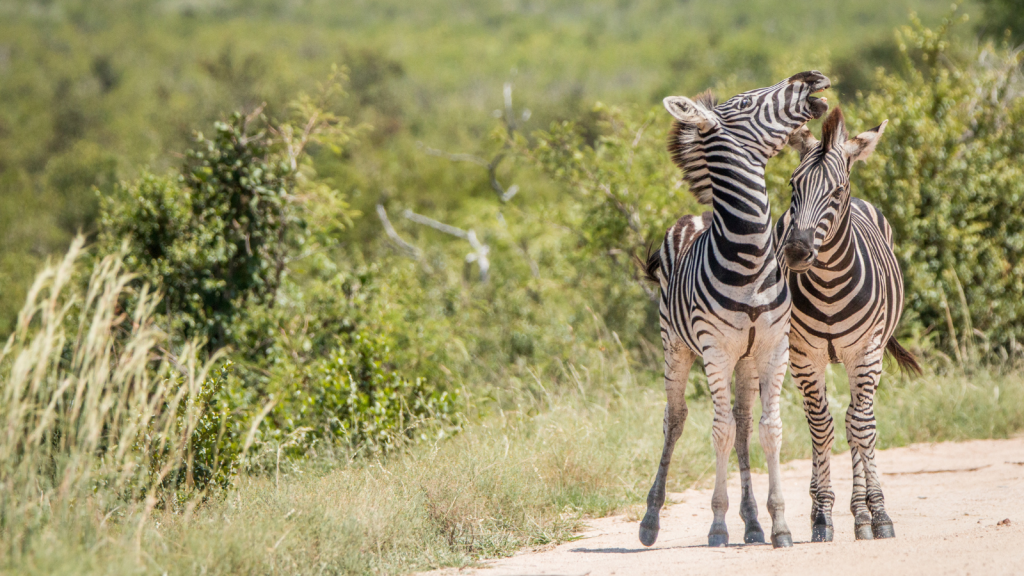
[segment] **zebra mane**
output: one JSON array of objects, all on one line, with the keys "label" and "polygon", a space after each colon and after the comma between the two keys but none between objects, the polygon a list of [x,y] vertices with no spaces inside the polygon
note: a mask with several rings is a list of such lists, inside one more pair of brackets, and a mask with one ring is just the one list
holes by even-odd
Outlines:
[{"label": "zebra mane", "polygon": [[[696,198],[699,203],[710,205],[713,199],[710,174],[707,168],[703,141],[696,126],[676,120],[673,124],[668,136],[668,149],[675,164],[682,170],[684,179],[688,183],[690,191]],[[708,111],[712,111],[717,105],[717,100],[711,91],[708,90],[695,97],[694,102]]]}]

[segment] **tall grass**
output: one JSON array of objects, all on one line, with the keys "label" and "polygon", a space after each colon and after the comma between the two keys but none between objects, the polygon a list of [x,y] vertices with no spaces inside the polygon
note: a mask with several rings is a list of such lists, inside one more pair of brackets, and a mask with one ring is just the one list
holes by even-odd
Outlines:
[{"label": "tall grass", "polygon": [[[580,528],[588,517],[604,515],[644,498],[660,449],[662,393],[654,387],[643,387],[626,396],[611,392],[604,390],[553,392],[539,412],[524,403],[522,409],[498,411],[452,439],[417,447],[390,459],[358,459],[336,463],[330,471],[312,462],[290,462],[276,475],[241,475],[229,494],[189,509],[159,510],[146,522],[138,540],[141,556],[135,557],[135,525],[124,523],[69,527],[53,527],[51,541],[61,545],[41,547],[17,568],[25,573],[84,572],[118,573],[139,570],[159,573],[300,574],[324,573],[399,574],[430,568],[473,564],[482,558],[508,555],[523,547],[564,541]],[[683,488],[713,472],[713,456],[709,448],[711,410],[706,400],[696,400],[684,437],[677,448],[677,465],[672,478],[675,490]]]},{"label": "tall grass", "polygon": [[[96,263],[86,283],[77,277],[84,239],[78,237],[62,262],[44,269],[37,278],[18,317],[17,326],[0,353],[0,423],[0,565],[17,565],[34,557],[33,548],[59,524],[78,514],[95,515],[102,527],[113,517],[136,524],[138,537],[154,507],[164,499],[166,482],[187,458],[188,441],[201,414],[193,401],[205,374],[191,346],[176,358],[162,349],[163,333],[151,322],[156,300],[148,291],[129,295],[129,276],[116,255]],[[129,300],[135,303],[128,310],[121,307]]]}]

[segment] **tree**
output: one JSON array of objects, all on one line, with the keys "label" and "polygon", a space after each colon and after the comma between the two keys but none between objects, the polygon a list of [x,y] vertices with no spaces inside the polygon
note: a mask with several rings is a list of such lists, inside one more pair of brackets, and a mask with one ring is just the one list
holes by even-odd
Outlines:
[{"label": "tree", "polygon": [[213,139],[197,134],[194,149],[188,151],[179,176],[148,175],[102,199],[101,242],[112,249],[123,242],[127,247],[126,263],[145,281],[162,289],[164,296],[163,311],[187,338],[203,336],[212,350],[233,342],[232,323],[238,312],[246,306],[272,305],[295,235],[301,231],[304,224],[294,205],[295,170],[284,155],[276,153],[266,118],[258,111],[245,116],[236,112],[227,122],[216,122]]}]

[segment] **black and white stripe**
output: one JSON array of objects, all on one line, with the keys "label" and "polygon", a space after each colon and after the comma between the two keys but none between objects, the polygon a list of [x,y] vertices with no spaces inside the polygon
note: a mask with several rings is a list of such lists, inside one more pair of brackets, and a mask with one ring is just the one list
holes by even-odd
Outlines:
[{"label": "black and white stripe", "polygon": [[[775,546],[792,546],[791,535],[785,522],[779,470],[781,435],[779,396],[787,363],[790,296],[774,254],[769,204],[764,178],[766,162],[781,150],[791,134],[811,118],[821,117],[828,105],[810,95],[831,85],[828,79],[817,71],[800,73],[773,86],[739,94],[719,106],[708,93],[697,98],[667,97],[664,105],[677,120],[669,136],[669,149],[699,201],[712,204],[712,211],[700,216],[683,217],[669,230],[659,251],[648,260],[648,274],[661,283],[661,332],[666,361],[665,378],[668,399],[664,424],[665,444],[640,531],[641,543],[650,546],[656,541],[665,491],[665,481],[674,445],[682,431],[688,413],[684,396],[690,366],[697,356],[702,356],[715,409],[713,437],[717,460],[716,481],[712,504],[714,519],[709,535],[709,545],[720,546],[729,543],[724,517],[729,504],[725,485],[729,451],[735,446],[740,464],[743,495],[739,512],[746,523],[745,542],[764,542],[751,489],[748,450],[754,396],[760,391],[763,413],[760,423],[760,436],[771,478],[767,505],[773,521],[771,540]],[[736,406],[730,406],[730,382],[736,372]]]},{"label": "black and white stripe", "polygon": [[790,341],[790,366],[793,377],[803,394],[805,411],[813,442],[813,473],[810,486],[812,501],[812,541],[832,541],[833,533],[831,514],[835,496],[831,488],[829,458],[834,440],[834,428],[827,401],[825,371],[829,363],[843,363],[850,379],[851,401],[846,418],[847,437],[853,461],[854,485],[851,505],[858,539],[894,537],[894,529],[887,513],[874,460],[876,434],[873,399],[882,371],[883,352],[888,348],[902,367],[920,371],[912,355],[901,347],[893,336],[902,311],[904,296],[902,277],[892,246],[892,230],[883,215],[870,203],[850,196],[849,174],[853,163],[871,155],[888,122],[849,140],[842,113],[837,107],[824,122],[821,142],[816,141],[805,127],[793,135],[789,143],[801,153],[801,162],[792,177],[793,196],[791,206],[777,224],[776,233],[781,248],[780,257],[792,294],[793,305]]}]

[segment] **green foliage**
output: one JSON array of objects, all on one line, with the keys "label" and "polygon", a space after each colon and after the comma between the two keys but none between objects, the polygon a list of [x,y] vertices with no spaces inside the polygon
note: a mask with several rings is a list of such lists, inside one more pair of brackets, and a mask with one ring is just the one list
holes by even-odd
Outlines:
[{"label": "green foliage", "polygon": [[682,215],[702,210],[694,198],[685,192],[682,177],[665,150],[662,126],[667,123],[663,109],[631,110],[599,105],[593,111],[592,125],[584,127],[569,121],[553,125],[551,131],[534,134],[536,141],[529,153],[534,157],[540,168],[569,189],[577,206],[566,223],[576,230],[590,253],[620,252],[632,255],[651,242],[660,243],[659,237]]},{"label": "green foliage", "polygon": [[1024,81],[1020,71],[1020,54],[988,44],[979,49],[961,48],[949,38],[950,20],[934,32],[916,22],[900,30],[899,39],[904,62],[899,73],[883,73],[877,77],[881,90],[865,95],[855,108],[859,125],[865,129],[887,118],[892,119],[872,161],[853,170],[854,193],[878,205],[894,227],[896,250],[906,279],[908,312],[904,325],[919,333],[929,332],[960,358],[969,357],[977,331],[988,341],[981,344],[983,352],[1003,348],[1004,358],[1024,336],[1024,223],[1019,207],[1024,198],[1024,172],[1019,159],[1024,155]]},{"label": "green foliage", "polygon": [[239,311],[250,306],[269,305],[275,295],[295,233],[301,233],[302,224],[292,204],[292,169],[280,155],[272,154],[266,119],[256,114],[246,116],[235,113],[229,122],[216,122],[213,140],[197,135],[195,149],[188,151],[181,177],[176,178],[147,176],[137,183],[103,199],[100,240],[111,249],[125,241],[129,249],[127,264],[144,278],[157,284],[165,295],[165,312],[174,321],[174,329],[186,338],[203,337],[213,349],[236,341],[230,327]]},{"label": "green foliage", "polygon": [[295,383],[271,415],[286,432],[308,426],[322,437],[340,441],[355,448],[388,449],[403,445],[406,436],[415,434],[426,440],[422,427],[425,421],[433,424],[450,421],[457,406],[456,397],[438,389],[419,376],[412,380],[385,366],[392,357],[391,350],[380,335],[357,332],[344,339],[347,345],[340,345],[327,356],[294,376]]},{"label": "green foliage", "polygon": [[983,11],[983,17],[979,23],[979,27],[982,33],[997,38],[1006,38],[1016,45],[1024,41],[1024,11],[1017,0],[981,0]]},{"label": "green foliage", "polygon": [[[94,4],[76,0],[8,0],[0,8],[0,196],[0,335],[9,333],[28,287],[46,256],[62,254],[79,226],[87,235],[95,231],[96,187],[106,196],[117,181],[134,181],[144,172],[159,174],[180,167],[180,153],[189,147],[194,129],[209,125],[234,110],[251,110],[265,102],[269,118],[284,118],[295,93],[312,89],[334,62],[349,68],[351,97],[339,111],[372,127],[352,158],[317,157],[317,172],[347,194],[354,208],[368,214],[383,194],[409,205],[461,212],[472,209],[476,191],[460,168],[426,162],[417,143],[453,151],[475,147],[487,132],[488,113],[501,106],[500,84],[513,79],[518,101],[530,109],[533,128],[587,115],[593,100],[653,104],[669,93],[692,94],[718,84],[754,86],[776,81],[776,64],[784,62],[786,70],[828,69],[830,61],[889,65],[886,55],[863,59],[864,47],[886,42],[912,5],[930,22],[947,9],[944,3],[892,0],[831,4],[802,0],[750,0],[738,4],[709,1],[623,3],[617,0],[530,3],[497,1],[351,2],[119,0]],[[375,220],[356,221],[346,241],[368,244],[380,233]],[[855,88],[870,88],[871,74],[861,72]],[[74,182],[67,180],[71,166],[76,163]]]},{"label": "green foliage", "polygon": [[[164,486],[186,491],[185,496],[193,490],[203,491],[212,488],[228,488],[238,472],[240,451],[237,443],[229,436],[231,416],[223,394],[233,364],[229,360],[215,370],[200,383],[197,390],[189,390],[185,376],[178,376],[169,387],[167,399],[160,411],[176,414],[174,433],[185,436],[185,446],[178,455],[165,446],[158,446],[152,457],[155,463],[154,470],[171,469],[163,482]],[[145,445],[145,438],[153,434],[153,430],[149,429],[139,443]],[[183,409],[176,409],[175,402],[183,405]],[[176,465],[172,458],[179,459]]]},{"label": "green foliage", "polygon": [[[319,271],[298,285],[289,279],[283,287],[282,299],[274,309],[254,309],[245,314],[246,330],[250,335],[262,334],[268,343],[265,355],[241,362],[235,387],[236,405],[255,406],[269,398],[276,402],[264,421],[258,441],[263,444],[289,443],[298,455],[318,444],[354,450],[388,450],[457,430],[461,420],[458,412],[464,407],[452,378],[441,369],[442,362],[450,363],[443,348],[443,335],[409,317],[387,285],[398,278],[385,276],[372,267],[353,270]],[[301,439],[289,437],[302,429]]]},{"label": "green foliage", "polygon": [[663,132],[664,114],[660,109],[617,108],[597,104],[586,124],[568,122],[554,123],[548,132],[535,132],[532,143],[521,142],[521,152],[569,193],[559,204],[549,210],[550,218],[573,232],[574,243],[566,246],[566,258],[577,270],[584,271],[586,280],[580,283],[588,296],[588,306],[601,317],[603,323],[633,348],[645,340],[657,343],[657,307],[652,304],[654,289],[646,285],[635,262],[645,258],[648,249],[656,249],[667,229],[683,214],[701,212],[701,206],[687,193],[680,174],[665,149]]}]

